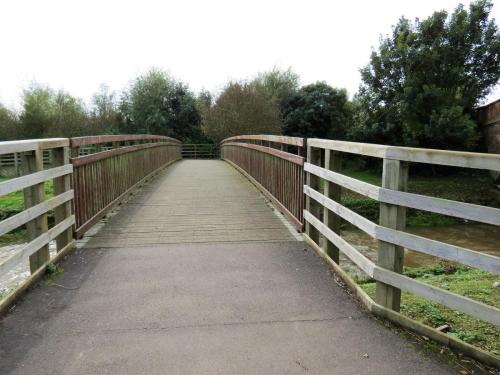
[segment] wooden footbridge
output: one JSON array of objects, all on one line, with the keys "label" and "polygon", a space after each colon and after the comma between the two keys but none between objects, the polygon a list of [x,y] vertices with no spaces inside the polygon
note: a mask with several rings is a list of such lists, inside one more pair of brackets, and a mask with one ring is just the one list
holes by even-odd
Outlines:
[{"label": "wooden footbridge", "polygon": [[[220,143],[220,150],[192,145],[182,148],[181,142],[167,137],[135,135],[0,142],[0,153],[16,163],[20,176],[0,182],[0,196],[23,189],[25,210],[0,222],[0,236],[24,226],[31,240],[19,252],[0,264],[0,276],[21,262],[29,262],[31,276],[0,302],[3,318],[0,325],[0,374],[328,374],[453,374],[457,371],[436,354],[425,353],[421,345],[389,330],[374,317],[385,319],[495,367],[500,359],[431,327],[425,326],[398,313],[403,289],[495,325],[500,325],[500,309],[402,275],[404,247],[500,275],[500,258],[405,232],[405,207],[417,209],[499,226],[500,209],[407,193],[408,163],[421,163],[500,171],[500,156],[483,154],[406,148],[315,139],[254,135],[233,137]],[[382,186],[373,185],[342,175],[342,163],[352,155],[383,159]],[[373,263],[342,237],[339,228],[343,219],[379,241],[378,260]],[[375,223],[340,204],[341,189],[348,189],[380,202],[380,222]],[[341,252],[377,283],[376,299],[370,298],[338,264]],[[47,281],[40,280],[50,265],[59,261],[65,272]],[[54,195],[45,196],[45,182],[53,181]],[[54,242],[57,251],[51,258],[49,247]]]}]

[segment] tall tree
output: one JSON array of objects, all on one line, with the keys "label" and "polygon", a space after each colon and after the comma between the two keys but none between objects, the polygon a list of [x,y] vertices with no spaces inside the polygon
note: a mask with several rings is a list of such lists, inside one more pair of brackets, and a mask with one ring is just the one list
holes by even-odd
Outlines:
[{"label": "tall tree", "polygon": [[227,137],[236,135],[251,134],[280,134],[282,125],[279,108],[275,100],[269,97],[268,93],[263,89],[262,85],[252,83],[238,82],[230,82],[224,89],[213,105],[207,112],[204,117],[202,126],[205,134],[216,143]]},{"label": "tall tree", "polygon": [[11,110],[0,104],[0,141],[13,140],[20,137],[19,130],[20,132],[18,119],[14,111]]},{"label": "tall tree", "polygon": [[283,107],[285,124],[284,133],[291,136],[327,138],[338,139],[345,139],[346,128],[351,124],[351,110],[346,91],[345,89],[336,89],[323,82],[319,82],[311,85],[304,86],[285,103]]},{"label": "tall tree", "polygon": [[102,84],[97,92],[93,96],[91,101],[90,120],[93,134],[110,134],[118,132],[120,121],[120,114],[118,110],[118,102],[116,94],[106,85]]},{"label": "tall tree", "polygon": [[299,80],[299,75],[294,72],[289,68],[286,70],[281,70],[275,67],[270,71],[259,73],[253,82],[262,85],[272,98],[276,100],[281,107],[292,95],[296,93],[299,88],[300,78]]},{"label": "tall tree", "polygon": [[66,137],[79,136],[89,134],[88,118],[86,109],[82,101],[61,90],[56,92],[50,88],[35,84],[24,91],[23,98],[22,109],[19,118],[22,137],[27,138],[56,137]]},{"label": "tall tree", "polygon": [[383,39],[378,50],[372,52],[369,65],[361,70],[363,83],[356,98],[355,125],[350,133],[353,138],[365,141],[424,147],[469,148],[475,144],[477,137],[476,126],[472,119],[474,108],[490,91],[500,78],[500,37],[496,23],[489,17],[493,3],[487,0],[480,0],[470,4],[468,11],[460,4],[450,16],[444,11],[436,12],[426,20],[411,22],[402,17],[393,29],[392,35]]},{"label": "tall tree", "polygon": [[152,69],[146,74],[137,78],[132,84],[129,90],[123,94],[120,108],[125,120],[121,127],[122,132],[157,134],[170,136],[183,140],[188,139],[199,131],[200,117],[194,96],[187,86],[174,80],[163,71]]},{"label": "tall tree", "polygon": [[24,90],[23,97],[22,109],[20,114],[21,132],[22,137],[27,138],[43,138],[51,126],[54,113],[53,99],[54,93],[51,89],[33,83],[28,89]]}]

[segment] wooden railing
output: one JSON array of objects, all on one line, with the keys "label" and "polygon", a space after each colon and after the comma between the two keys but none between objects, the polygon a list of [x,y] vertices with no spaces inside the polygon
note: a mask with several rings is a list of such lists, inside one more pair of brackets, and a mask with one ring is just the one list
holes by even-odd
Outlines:
[{"label": "wooden railing", "polygon": [[[70,185],[70,178],[73,168],[69,159],[69,139],[52,139],[0,142],[0,155],[11,154],[16,154],[20,155],[21,176],[0,183],[0,197],[23,189],[24,197],[24,210],[0,222],[0,237],[22,226],[26,226],[29,242],[18,252],[0,264],[0,274],[3,275],[25,258],[29,257],[31,275],[37,273],[50,262],[49,243],[55,239],[58,254],[64,253],[74,245],[74,241],[72,237],[72,228],[75,222],[71,206],[74,195]],[[52,167],[44,170],[43,152],[50,149],[52,153]],[[52,180],[54,193],[52,197],[45,197],[45,182]],[[50,228],[46,214],[54,210],[54,225]],[[7,300],[12,297],[8,295]]]},{"label": "wooden railing", "polygon": [[[408,176],[408,162],[424,163],[458,167],[500,171],[500,155],[396,147],[315,139],[308,139],[307,163],[303,166],[307,176],[304,191],[306,198],[306,207],[304,214],[306,226],[305,239],[322,252],[324,256],[338,264],[339,250],[370,277],[377,281],[375,304],[399,312],[401,289],[414,293],[487,322],[500,325],[500,309],[402,275],[404,248],[413,250],[488,271],[500,275],[500,258],[461,247],[433,240],[405,232],[406,207],[442,214],[493,225],[500,225],[500,209],[415,194],[406,192]],[[376,186],[340,174],[342,153],[363,155],[383,159],[382,186]],[[340,217],[379,241],[377,264],[372,262],[340,235]],[[380,202],[380,214],[378,225],[340,204],[340,191],[342,187]],[[320,178],[325,181],[320,192]]]},{"label": "wooden railing", "polygon": [[303,214],[303,167],[304,161],[303,154],[304,142],[303,138],[266,135],[250,135],[227,138],[220,143],[221,159],[229,162],[250,179],[290,220],[298,230],[302,230]]},{"label": "wooden railing", "polygon": [[220,157],[219,146],[215,144],[182,144],[182,159],[217,159]]},{"label": "wooden railing", "polygon": [[[134,188],[142,183],[159,170],[181,158],[181,143],[177,140],[167,137],[147,135],[126,135],[124,136],[104,136],[72,138],[71,142],[73,171],[73,184],[75,191],[76,232],[78,238],[82,236],[86,231],[106,214],[111,208]],[[86,155],[80,155],[83,147],[94,152]]]}]

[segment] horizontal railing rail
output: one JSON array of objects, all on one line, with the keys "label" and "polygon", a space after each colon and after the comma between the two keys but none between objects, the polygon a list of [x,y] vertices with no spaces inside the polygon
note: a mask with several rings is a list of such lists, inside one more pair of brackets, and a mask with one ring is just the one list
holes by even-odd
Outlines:
[{"label": "horizontal railing rail", "polygon": [[219,159],[220,155],[219,145],[215,144],[186,144],[182,143],[182,158],[189,159]]},{"label": "horizontal railing rail", "polygon": [[248,177],[275,205],[280,211],[286,215],[298,230],[302,231],[303,215],[303,168],[304,160],[303,156],[304,138],[266,135],[246,135],[227,138],[221,142],[220,146],[222,159],[230,163]]},{"label": "horizontal railing rail", "polygon": [[[34,274],[47,265],[51,260],[49,248],[49,243],[55,239],[56,252],[61,254],[73,247],[74,243],[72,234],[75,218],[72,212],[72,203],[75,192],[71,189],[70,178],[73,168],[69,159],[70,152],[68,139],[55,138],[35,140],[0,142],[0,155],[13,154],[19,156],[20,172],[21,176],[0,182],[0,197],[23,189],[24,201],[24,210],[12,216],[0,221],[0,237],[22,227],[27,228],[28,242],[17,252],[5,260],[0,265],[0,274],[5,274],[25,259],[29,258],[30,273]],[[45,183],[53,180],[53,197],[45,197]],[[51,167],[44,169],[44,151],[51,151]],[[54,225],[49,228],[48,215],[50,211],[54,211]]]},{"label": "horizontal railing rail", "polygon": [[[304,191],[306,198],[306,208],[304,212],[306,239],[322,251],[324,255],[339,264],[339,250],[370,277],[376,281],[376,304],[399,312],[401,289],[414,293],[492,324],[500,325],[500,309],[402,275],[405,248],[431,255],[500,275],[500,258],[473,250],[405,232],[406,208],[418,209],[494,225],[500,225],[500,209],[453,201],[406,192],[408,176],[408,162],[412,162],[491,170],[500,170],[500,155],[408,148],[315,139],[307,139],[307,161],[304,165],[306,180]],[[342,153],[347,153],[383,158],[382,187],[377,186],[343,175],[341,170]],[[343,238],[340,233],[340,219],[345,220],[379,241],[378,258],[376,263],[370,260]],[[378,225],[342,205],[340,198],[342,187],[380,202],[380,214]]]},{"label": "horizontal railing rail", "polygon": [[147,134],[143,135],[139,134],[133,134],[131,135],[105,135],[97,136],[77,137],[71,138],[71,144],[73,149],[84,146],[93,146],[105,144],[111,144],[115,143],[123,145],[123,143],[128,143],[128,144],[136,142],[141,143],[169,142],[180,143],[180,141],[169,137],[157,135],[151,135]]},{"label": "horizontal railing rail", "polygon": [[[71,139],[72,155],[76,155],[70,160],[74,168],[73,177],[73,184],[75,192],[76,234],[78,239],[98,221],[118,202],[132,190],[158,171],[181,158],[181,143],[173,138],[158,136],[150,136],[129,135],[125,136],[111,136],[83,137]],[[100,147],[96,147],[93,153],[80,156],[82,146],[92,147],[106,145],[111,143],[113,148],[104,149]]]}]

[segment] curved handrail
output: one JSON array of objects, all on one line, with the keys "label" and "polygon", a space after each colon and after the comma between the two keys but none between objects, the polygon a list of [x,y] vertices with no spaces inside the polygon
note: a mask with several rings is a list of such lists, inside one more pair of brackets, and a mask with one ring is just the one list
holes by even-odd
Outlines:
[{"label": "curved handrail", "polygon": [[303,182],[304,148],[305,142],[303,138],[272,135],[242,135],[227,138],[220,142],[221,158],[235,167],[243,174],[267,197],[272,201],[276,208],[289,218],[290,222],[301,232],[303,225]]},{"label": "curved handrail", "polygon": [[304,138],[296,137],[285,136],[271,135],[241,135],[239,136],[235,136],[227,138],[221,141],[221,145],[223,143],[238,141],[246,140],[261,141],[277,143],[296,146],[299,147],[304,147]]},{"label": "curved handrail", "polygon": [[70,147],[79,147],[83,146],[104,144],[108,143],[117,142],[140,141],[146,140],[155,141],[168,141],[180,144],[180,141],[171,137],[156,135],[130,134],[132,135],[107,135],[93,136],[75,137],[70,139]]}]

